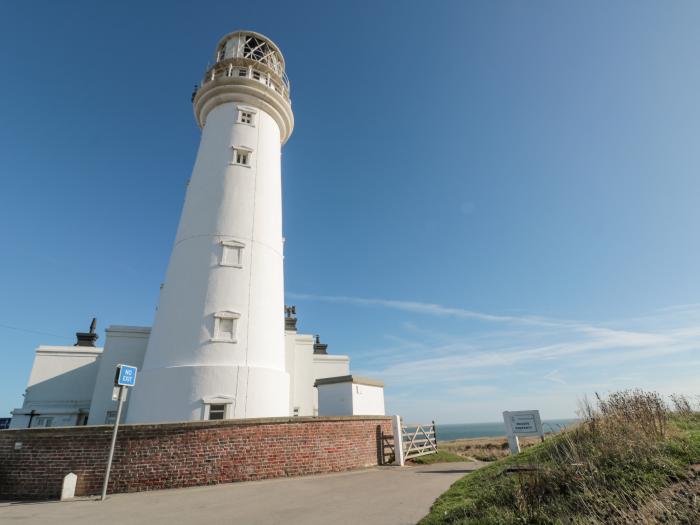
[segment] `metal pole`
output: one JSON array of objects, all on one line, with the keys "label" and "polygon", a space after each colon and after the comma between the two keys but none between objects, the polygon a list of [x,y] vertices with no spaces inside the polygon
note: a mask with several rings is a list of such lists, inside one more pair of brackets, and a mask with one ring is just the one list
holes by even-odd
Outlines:
[{"label": "metal pole", "polygon": [[107,490],[113,457],[121,414],[124,397],[125,386],[119,386],[118,405],[116,419],[114,426],[111,443],[106,469],[101,498],[101,502],[106,499]]}]

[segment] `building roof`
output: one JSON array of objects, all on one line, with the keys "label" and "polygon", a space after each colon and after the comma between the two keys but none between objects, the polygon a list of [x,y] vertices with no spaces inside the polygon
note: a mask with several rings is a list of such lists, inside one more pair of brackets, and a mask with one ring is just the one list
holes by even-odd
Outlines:
[{"label": "building roof", "polygon": [[384,387],[384,383],[381,381],[371,379],[354,375],[346,375],[344,376],[340,376],[317,379],[314,384],[314,386],[333,384],[344,383],[362,384],[363,385],[379,387]]}]

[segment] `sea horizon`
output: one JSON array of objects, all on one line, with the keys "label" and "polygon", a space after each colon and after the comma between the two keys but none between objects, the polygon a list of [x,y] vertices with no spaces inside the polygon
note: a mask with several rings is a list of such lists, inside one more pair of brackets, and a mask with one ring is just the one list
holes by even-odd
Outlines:
[{"label": "sea horizon", "polygon": [[[436,427],[437,436],[439,441],[450,441],[460,439],[491,437],[503,437],[506,435],[504,422],[467,423],[441,424],[437,422]],[[580,420],[576,418],[565,418],[563,419],[546,419],[542,420],[543,426],[546,433],[551,432],[558,432]]]}]

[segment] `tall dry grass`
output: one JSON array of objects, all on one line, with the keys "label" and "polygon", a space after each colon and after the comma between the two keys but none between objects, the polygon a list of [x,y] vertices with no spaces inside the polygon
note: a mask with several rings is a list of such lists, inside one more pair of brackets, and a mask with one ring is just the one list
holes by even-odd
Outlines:
[{"label": "tall dry grass", "polygon": [[688,476],[688,465],[700,452],[692,442],[678,438],[670,424],[671,418],[687,418],[695,416],[690,400],[682,396],[672,396],[670,406],[659,393],[628,389],[605,397],[597,395],[594,402],[585,399],[580,405],[581,424],[550,441],[533,456],[534,468],[518,476],[513,499],[521,516],[527,516],[528,523],[586,523],[597,524],[656,523],[657,516],[674,516],[678,523],[691,518],[700,521],[700,509],[691,516],[677,516],[678,512],[657,496],[662,490]]}]

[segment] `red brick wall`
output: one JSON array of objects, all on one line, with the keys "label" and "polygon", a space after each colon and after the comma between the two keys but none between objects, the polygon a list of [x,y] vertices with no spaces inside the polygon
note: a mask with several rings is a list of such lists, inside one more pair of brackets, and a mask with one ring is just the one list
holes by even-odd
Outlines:
[{"label": "red brick wall", "polygon": [[[131,492],[333,472],[372,466],[378,463],[378,428],[391,435],[391,418],[355,416],[351,417],[286,418],[193,422],[172,424],[120,425],[108,492]],[[77,427],[0,430],[0,498],[40,499],[59,497],[63,477],[71,471],[78,476],[76,495],[100,494],[112,431],[112,426],[86,426]],[[15,451],[15,443],[22,443],[21,448]]]}]

